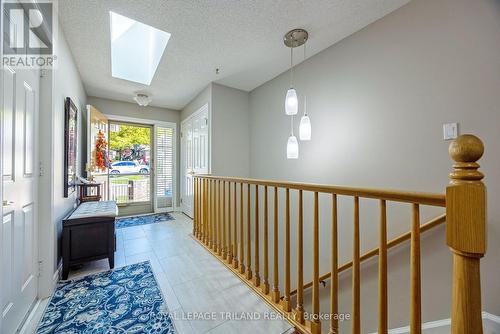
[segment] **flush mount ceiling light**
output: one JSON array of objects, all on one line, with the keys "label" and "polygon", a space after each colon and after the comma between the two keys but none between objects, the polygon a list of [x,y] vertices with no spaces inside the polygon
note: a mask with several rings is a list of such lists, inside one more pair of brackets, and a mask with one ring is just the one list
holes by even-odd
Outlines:
[{"label": "flush mount ceiling light", "polygon": [[150,85],[161,59],[171,35],[170,33],[155,28],[127,17],[120,15],[110,10],[111,45],[112,75],[113,77],[135,82],[146,85]]},{"label": "flush mount ceiling light", "polygon": [[144,107],[148,105],[152,100],[152,98],[146,94],[142,93],[138,93],[134,98],[134,99],[138,104],[139,105]]}]

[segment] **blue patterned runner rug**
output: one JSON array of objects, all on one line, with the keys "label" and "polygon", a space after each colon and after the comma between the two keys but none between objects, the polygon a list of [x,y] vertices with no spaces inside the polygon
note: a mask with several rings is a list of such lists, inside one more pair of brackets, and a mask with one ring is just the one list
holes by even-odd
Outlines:
[{"label": "blue patterned runner rug", "polygon": [[168,213],[161,213],[157,214],[153,214],[149,215],[137,216],[121,218],[117,218],[115,222],[115,228],[119,229],[127,227],[143,225],[149,224],[158,223],[162,221],[166,221],[173,220],[173,217]]},{"label": "blue patterned runner rug", "polygon": [[158,334],[175,334],[173,322],[164,303],[160,289],[154,277],[149,261],[87,276],[82,278],[59,284],[46,309],[37,330],[37,334],[102,334],[106,333],[113,334],[137,333]]}]

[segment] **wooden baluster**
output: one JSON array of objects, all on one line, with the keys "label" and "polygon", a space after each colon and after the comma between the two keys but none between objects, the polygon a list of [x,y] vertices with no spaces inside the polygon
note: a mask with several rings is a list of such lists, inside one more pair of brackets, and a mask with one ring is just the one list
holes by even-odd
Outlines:
[{"label": "wooden baluster", "polygon": [[198,222],[197,215],[197,193],[196,188],[197,184],[196,182],[196,178],[193,178],[193,200],[194,198],[193,205],[193,236],[196,237],[197,237],[198,230],[197,226]]},{"label": "wooden baluster", "polygon": [[213,190],[212,186],[213,180],[208,179],[207,181],[208,195],[208,207],[207,209],[208,213],[207,217],[208,217],[209,238],[208,246],[213,249],[213,212],[212,208],[213,204],[212,202],[213,200],[213,196],[212,194]]},{"label": "wooden baluster", "polygon": [[227,249],[227,264],[231,264],[233,260],[232,251],[232,234],[231,213],[231,182],[228,182],[228,219],[227,223],[228,229],[228,236],[227,234],[228,239],[226,247]]},{"label": "wooden baluster", "polygon": [[254,255],[255,259],[254,264],[254,284],[256,287],[260,287],[260,260],[259,255],[260,252],[259,235],[259,189],[257,183],[255,186],[255,215],[254,238],[255,242],[254,249]]},{"label": "wooden baluster", "polygon": [[218,181],[214,179],[213,184],[213,216],[214,234],[213,249],[217,254],[218,248],[217,249],[218,244],[218,236],[217,207],[217,185]]},{"label": "wooden baluster", "polygon": [[412,204],[412,211],[413,215],[411,227],[411,236],[410,275],[411,282],[410,290],[410,333],[421,333],[422,329],[421,322],[421,287],[420,264],[420,223],[419,204]]},{"label": "wooden baluster", "polygon": [[212,203],[212,248],[216,253],[217,249],[217,242],[216,244],[217,238],[217,231],[216,210],[216,180],[212,180],[212,195],[211,193],[212,199],[211,197]]},{"label": "wooden baluster", "polygon": [[203,225],[204,223],[203,243],[206,245],[208,241],[207,235],[208,237],[207,218],[207,197],[208,193],[207,188],[207,184],[206,179],[202,179],[203,195]]},{"label": "wooden baluster", "polygon": [[330,293],[330,312],[332,316],[330,322],[330,327],[329,334],[339,334],[339,329],[338,318],[335,316],[338,315],[338,241],[337,218],[337,195],[333,193],[332,198],[332,243],[331,266],[331,277],[330,282],[331,286]]},{"label": "wooden baluster", "polygon": [[203,236],[203,217],[202,219],[203,214],[202,207],[203,207],[202,198],[203,191],[201,181],[202,180],[198,178],[198,220],[199,224],[198,239],[200,239],[201,240]]},{"label": "wooden baluster", "polygon": [[278,188],[274,186],[274,206],[273,237],[273,283],[272,298],[275,303],[279,303],[280,299],[279,280],[279,276],[278,245],[279,239],[278,234],[279,236],[278,221]]},{"label": "wooden baluster", "polygon": [[319,286],[319,199],[318,192],[314,192],[314,211],[313,234],[313,274],[312,309],[312,314],[313,318],[311,321],[311,334],[321,334],[321,323],[319,319],[320,313]]},{"label": "wooden baluster", "polygon": [[239,265],[238,260],[238,237],[237,232],[238,234],[237,225],[237,221],[238,223],[237,216],[237,183],[234,183],[233,206],[234,204],[234,235],[233,256],[233,267],[237,269]]},{"label": "wooden baluster", "polygon": [[222,225],[221,204],[221,180],[218,180],[217,197],[217,203],[218,201],[217,209],[218,211],[217,216],[218,232],[217,237],[217,241],[218,255],[222,257],[222,246],[223,248],[222,237],[223,233],[222,229]]},{"label": "wooden baluster", "polygon": [[218,225],[217,206],[218,202],[217,201],[217,190],[218,180],[214,180],[213,183],[213,214],[214,236],[213,249],[216,254],[218,251]]},{"label": "wooden baluster", "polygon": [[245,265],[244,244],[244,211],[243,190],[243,183],[241,183],[240,186],[240,250],[239,254],[240,258],[240,274],[244,274],[246,270]]},{"label": "wooden baluster", "polygon": [[378,333],[383,334],[388,332],[388,305],[387,282],[387,230],[386,207],[386,200],[380,200],[380,215],[379,238],[379,259],[378,278],[378,294],[379,328]]},{"label": "wooden baluster", "polygon": [[197,211],[198,227],[197,234],[196,236],[199,241],[200,239],[201,241],[203,232],[202,213],[201,215],[202,205],[201,200],[202,196],[201,179],[197,177],[197,188],[196,186],[197,192],[197,197],[196,195],[197,201]]},{"label": "wooden baluster", "polygon": [[198,225],[196,233],[196,236],[199,240],[201,237],[201,201],[200,182],[201,181],[198,177],[196,180],[196,198],[195,196],[196,202],[196,220],[198,221]]},{"label": "wooden baluster", "polygon": [[206,230],[205,241],[205,245],[209,246],[210,242],[210,221],[209,214],[210,216],[209,205],[209,184],[207,179],[204,180],[205,186],[205,218]]},{"label": "wooden baluster", "polygon": [[196,236],[199,240],[201,237],[202,232],[201,213],[201,201],[200,182],[201,180],[197,177],[195,182],[196,184],[195,188],[196,190],[196,194],[195,198],[196,202],[196,211],[197,227],[197,231]]},{"label": "wooden baluster", "polygon": [[268,191],[267,186],[264,186],[264,249],[263,247],[264,255],[264,270],[263,285],[262,289],[265,294],[269,294],[269,269],[268,256],[269,258],[268,251]]},{"label": "wooden baluster", "polygon": [[283,309],[289,313],[291,310],[290,287],[291,289],[290,282],[290,192],[289,188],[286,188],[286,201],[285,224],[285,267],[284,288]]},{"label": "wooden baluster", "polygon": [[247,184],[247,206],[246,204],[247,212],[247,221],[246,219],[247,225],[247,245],[246,243],[247,250],[246,248],[247,254],[246,253],[247,260],[247,264],[246,277],[249,281],[250,280],[252,279],[253,275],[251,267],[252,263],[251,254],[251,226],[250,199],[251,195],[250,190],[250,184]]},{"label": "wooden baluster", "polygon": [[205,243],[207,230],[206,232],[206,214],[205,209],[206,211],[206,205],[205,200],[206,202],[206,197],[205,180],[201,179],[200,185],[201,189],[201,199],[200,197],[201,203],[201,210],[202,230],[201,242]]},{"label": "wooden baluster", "polygon": [[353,238],[353,258],[352,281],[352,334],[360,334],[360,243],[359,220],[359,198],[354,196],[354,215]]},{"label": "wooden baluster", "polygon": [[447,244],[453,253],[453,270],[451,323],[451,334],[483,334],[481,311],[480,260],[486,252],[486,188],[482,181],[484,175],[477,169],[481,166],[477,163],[484,153],[484,146],[480,139],[472,135],[461,135],[450,144],[449,151],[451,158],[455,161],[453,171],[450,175],[451,180],[446,192],[446,228]]},{"label": "wooden baluster", "polygon": [[222,248],[222,256],[224,260],[227,260],[227,252],[226,233],[226,186],[225,188],[226,182],[222,180],[222,204]]},{"label": "wooden baluster", "polygon": [[295,316],[297,321],[304,324],[304,309],[303,304],[304,300],[303,291],[303,287],[304,283],[303,278],[303,190],[299,190],[299,197],[298,220],[298,228],[297,263],[297,302]]}]

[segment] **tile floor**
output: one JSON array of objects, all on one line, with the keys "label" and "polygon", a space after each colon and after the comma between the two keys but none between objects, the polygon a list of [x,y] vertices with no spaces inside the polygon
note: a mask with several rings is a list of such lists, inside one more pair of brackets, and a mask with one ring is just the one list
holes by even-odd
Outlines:
[{"label": "tile floor", "polygon": [[[126,228],[117,230],[117,251],[115,255],[115,266],[121,266],[148,260],[150,261],[168,307],[173,315],[178,334],[229,334],[234,333],[243,334],[248,333],[278,334],[294,332],[290,324],[282,320],[268,320],[262,318],[274,313],[256,294],[192,238],[192,221],[181,213],[174,213],[174,220],[160,223]],[[91,262],[80,269],[70,273],[70,279],[91,273],[108,269],[107,260]],[[243,312],[257,312],[261,319],[251,320],[232,319],[232,317],[222,316],[220,312],[227,312],[241,317]],[[206,314],[205,312],[216,312],[217,318],[198,320],[188,318]]]}]

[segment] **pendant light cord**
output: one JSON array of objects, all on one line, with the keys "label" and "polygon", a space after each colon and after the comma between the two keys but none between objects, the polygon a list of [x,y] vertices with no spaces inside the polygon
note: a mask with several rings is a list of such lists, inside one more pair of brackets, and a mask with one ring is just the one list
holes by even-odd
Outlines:
[{"label": "pendant light cord", "polygon": [[291,115],[291,136],[294,136],[293,127],[293,121],[294,117],[295,116]]},{"label": "pendant light cord", "polygon": [[[304,92],[304,116],[307,116],[306,101],[306,96]],[[303,62],[305,62],[306,58],[306,45],[307,43],[302,44],[304,45],[304,55]]]},{"label": "pendant light cord", "polygon": [[293,47],[290,47],[291,52],[290,61],[290,88],[293,88],[293,70],[294,72],[293,65]]}]

